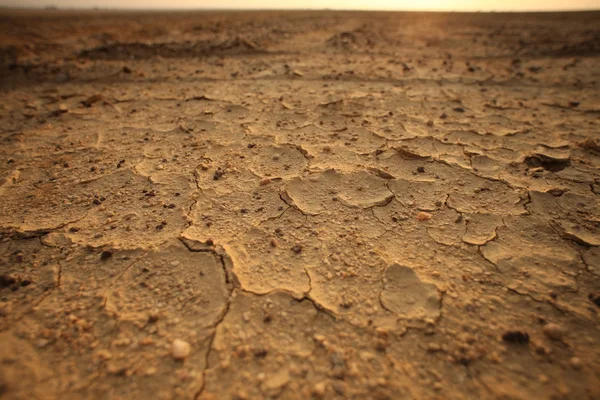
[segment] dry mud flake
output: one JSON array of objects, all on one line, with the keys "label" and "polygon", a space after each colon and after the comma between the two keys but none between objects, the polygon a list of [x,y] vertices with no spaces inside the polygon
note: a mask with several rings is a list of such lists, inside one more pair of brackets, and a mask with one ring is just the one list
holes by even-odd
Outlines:
[{"label": "dry mud flake", "polygon": [[[15,171],[4,180],[0,189],[0,226],[5,229],[11,229],[23,232],[48,231],[60,227],[84,217],[92,205],[93,194],[81,184],[75,184],[73,188],[69,185],[60,185],[52,180],[52,175],[47,169],[35,168],[24,168]],[[72,199],[72,195],[76,196],[80,199]],[[71,200],[75,200],[73,205]]]},{"label": "dry mud flake", "polygon": [[241,184],[239,189],[226,194],[221,194],[211,189],[202,190],[198,195],[190,213],[191,226],[183,232],[183,236],[203,242],[210,240],[217,241],[222,244],[242,234],[252,227],[256,227],[268,220],[280,217],[289,206],[283,202],[280,196],[281,183],[276,181],[262,184],[259,180],[255,179]]},{"label": "dry mud flake", "polygon": [[174,236],[189,225],[187,221],[187,214],[192,203],[191,195],[194,189],[190,178],[179,175],[173,175],[163,180],[155,182],[130,170],[125,170],[91,182],[85,186],[90,194],[90,207],[85,217],[68,225],[67,236],[75,242],[81,244],[88,244],[96,247],[108,245],[128,249],[157,245]]},{"label": "dry mud flake", "polygon": [[577,291],[576,277],[582,267],[581,257],[578,251],[566,241],[561,240],[561,238],[549,224],[532,216],[517,217],[505,218],[506,225],[497,229],[498,238],[481,247],[481,254],[488,260],[498,267],[500,273],[498,277],[505,286],[521,293],[527,293],[536,298],[541,298],[552,290],[557,293]]},{"label": "dry mud flake", "polygon": [[433,322],[437,320],[440,315],[441,299],[435,284],[422,281],[411,268],[397,264],[393,264],[388,266],[385,272],[384,287],[380,295],[382,305],[388,310],[398,315],[402,318],[410,320],[412,319]]},{"label": "dry mud flake", "polygon": [[598,228],[600,224],[600,207],[596,199],[577,194],[568,193],[562,194],[558,197],[550,193],[545,193],[530,191],[531,204],[527,207],[531,210],[531,212],[544,218],[555,226],[561,233],[564,238],[569,239],[584,246],[600,246],[600,231]]},{"label": "dry mud flake", "polygon": [[[294,220],[285,214],[281,221],[277,220],[270,221],[261,228],[255,227],[251,228],[244,235],[229,243],[225,247],[233,261],[235,273],[243,289],[259,294],[265,294],[276,289],[287,290],[298,298],[302,298],[310,289],[309,269],[318,264],[322,258],[322,253],[317,239],[300,227],[294,226]],[[295,218],[302,217],[296,213]]]},{"label": "dry mud flake", "polygon": [[347,207],[366,208],[388,204],[394,196],[386,186],[386,181],[366,171],[361,171],[349,173],[341,172],[331,169],[317,175],[304,178],[294,178],[289,182],[284,190],[284,194],[288,197],[292,204],[305,214],[312,215],[327,213],[337,206],[333,203],[337,201]]}]

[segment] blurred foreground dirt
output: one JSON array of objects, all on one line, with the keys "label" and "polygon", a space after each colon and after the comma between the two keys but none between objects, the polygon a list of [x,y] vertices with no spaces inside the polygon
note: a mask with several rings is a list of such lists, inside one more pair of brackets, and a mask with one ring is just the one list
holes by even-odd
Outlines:
[{"label": "blurred foreground dirt", "polygon": [[186,13],[22,12],[3,10],[0,19],[0,393],[2,399],[308,399],[600,399],[600,29],[598,12],[561,14],[443,14],[327,12],[191,12]]}]

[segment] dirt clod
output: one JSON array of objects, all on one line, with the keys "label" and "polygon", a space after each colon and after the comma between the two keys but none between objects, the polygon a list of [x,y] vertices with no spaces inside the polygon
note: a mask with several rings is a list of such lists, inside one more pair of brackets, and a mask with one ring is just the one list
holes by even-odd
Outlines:
[{"label": "dirt clod", "polygon": [[106,250],[101,253],[100,259],[104,261],[109,259],[113,256],[113,252],[108,250]]}]

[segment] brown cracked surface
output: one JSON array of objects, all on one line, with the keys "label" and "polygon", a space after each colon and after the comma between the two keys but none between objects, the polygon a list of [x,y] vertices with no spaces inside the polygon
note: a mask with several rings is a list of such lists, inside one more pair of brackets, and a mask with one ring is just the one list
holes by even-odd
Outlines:
[{"label": "brown cracked surface", "polygon": [[71,13],[32,13],[3,11],[1,28],[0,169],[0,397],[10,399],[264,399],[349,398],[398,399],[596,399],[600,397],[600,114],[598,13],[548,14],[424,14],[293,12],[155,14]]}]

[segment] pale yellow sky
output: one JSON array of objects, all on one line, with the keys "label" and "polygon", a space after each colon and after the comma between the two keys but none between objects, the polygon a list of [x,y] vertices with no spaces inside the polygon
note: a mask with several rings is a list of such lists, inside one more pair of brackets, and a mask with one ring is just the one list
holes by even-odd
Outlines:
[{"label": "pale yellow sky", "polygon": [[240,9],[322,9],[326,8],[335,9],[390,10],[460,11],[535,11],[600,9],[600,0],[0,0],[0,6],[21,7],[44,7],[50,5],[54,5],[60,8],[86,8],[155,9],[235,8]]}]

